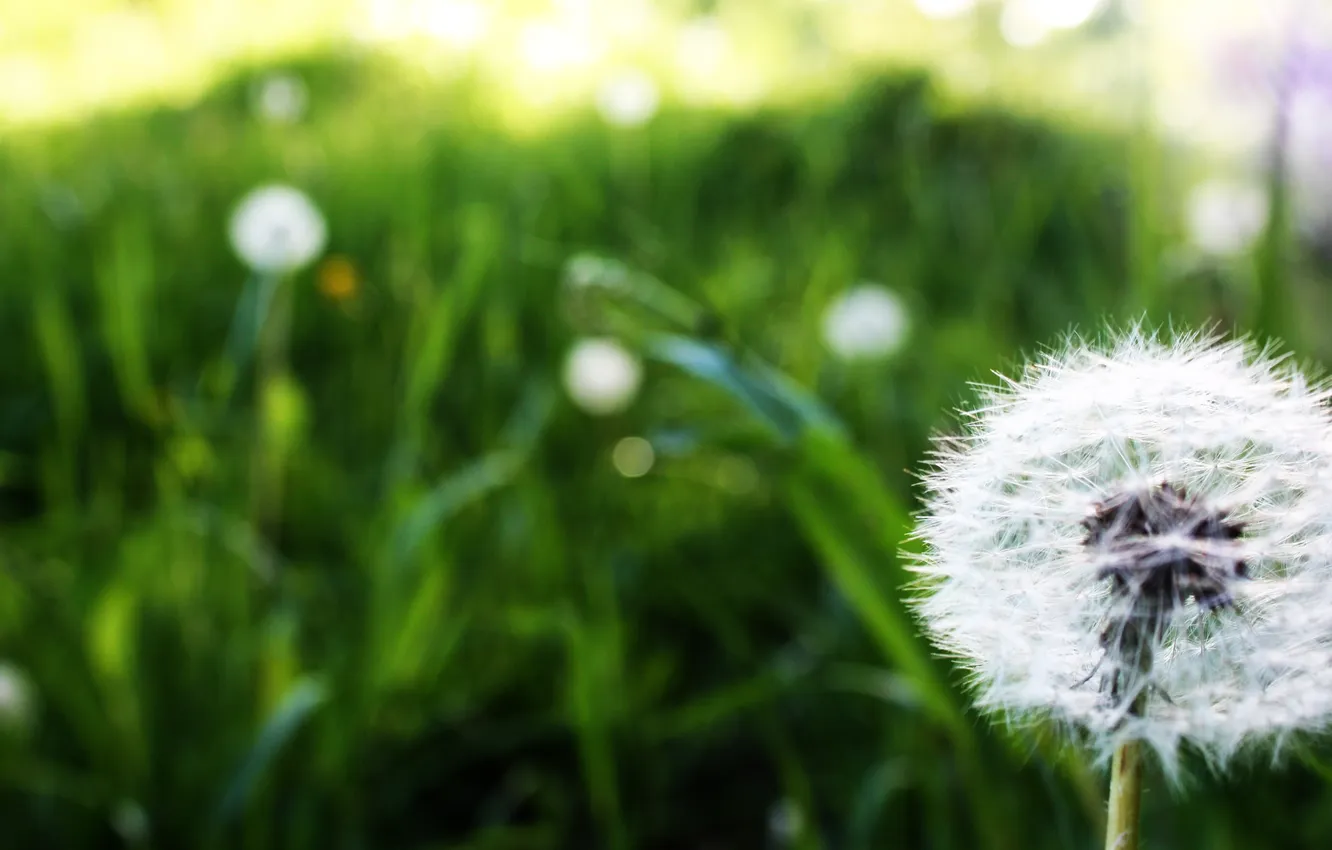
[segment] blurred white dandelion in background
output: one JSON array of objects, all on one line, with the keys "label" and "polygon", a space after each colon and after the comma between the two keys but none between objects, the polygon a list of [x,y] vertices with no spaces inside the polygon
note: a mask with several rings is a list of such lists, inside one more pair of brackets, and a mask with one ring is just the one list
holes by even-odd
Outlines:
[{"label": "blurred white dandelion in background", "polygon": [[256,84],[254,96],[254,107],[259,116],[274,123],[295,123],[304,117],[308,102],[308,88],[300,76],[290,73],[274,73],[264,77]]},{"label": "blurred white dandelion in background", "polygon": [[323,216],[310,199],[298,189],[285,185],[274,184],[257,188],[245,196],[236,207],[230,219],[229,234],[233,248],[244,263],[257,272],[277,274],[296,270],[307,265],[323,251],[327,236],[327,227]]},{"label": "blurred white dandelion in background", "polygon": [[660,101],[660,94],[656,83],[648,74],[636,69],[625,69],[616,72],[603,81],[597,91],[596,100],[598,110],[607,123],[622,127],[637,127],[646,123],[656,114]]},{"label": "blurred white dandelion in background", "polygon": [[914,568],[922,578],[917,607],[942,648],[968,669],[978,705],[1022,726],[1048,719],[1081,729],[1101,756],[1128,742],[1144,742],[1156,751],[1167,774],[1177,776],[1180,745],[1188,742],[1218,766],[1246,745],[1280,745],[1293,734],[1323,728],[1332,720],[1332,434],[1325,411],[1328,388],[1311,382],[1288,362],[1252,345],[1187,334],[1169,343],[1139,329],[1096,343],[1073,339],[1028,366],[1018,378],[984,389],[960,436],[943,439],[926,480],[925,508],[915,535],[925,544]]},{"label": "blurred white dandelion in background", "polygon": [[1214,178],[1199,184],[1191,189],[1186,199],[1185,222],[1190,243],[1205,254],[1223,257],[1234,256],[1248,251],[1267,225],[1269,213],[1269,202],[1266,187],[1254,181]]},{"label": "blurred white dandelion in background", "polygon": [[607,338],[585,338],[577,342],[568,353],[563,370],[563,380],[566,391],[576,405],[592,415],[609,415],[623,411],[631,404],[638,392],[642,379],[642,366],[639,358],[615,340]]},{"label": "blurred white dandelion in background", "polygon": [[24,727],[31,719],[33,706],[32,687],[27,677],[19,667],[8,661],[0,661],[0,727],[11,729]]},{"label": "blurred white dandelion in background", "polygon": [[800,805],[790,798],[783,798],[770,806],[768,813],[768,830],[771,841],[775,847],[784,848],[794,846],[803,831],[804,819]]},{"label": "blurred white dandelion in background", "polygon": [[892,290],[876,283],[861,283],[845,291],[828,305],[822,318],[822,334],[825,345],[837,357],[847,360],[860,360],[884,358],[896,353],[904,345],[909,327],[909,315],[903,302]]},{"label": "blurred white dandelion in background", "polygon": [[637,478],[646,475],[655,464],[655,452],[651,443],[646,438],[631,436],[618,440],[612,452],[612,462],[617,471],[626,478]]},{"label": "blurred white dandelion in background", "polygon": [[150,837],[151,828],[147,814],[139,803],[130,799],[123,799],[116,804],[111,813],[110,819],[112,827],[125,843],[131,847],[143,845]]}]

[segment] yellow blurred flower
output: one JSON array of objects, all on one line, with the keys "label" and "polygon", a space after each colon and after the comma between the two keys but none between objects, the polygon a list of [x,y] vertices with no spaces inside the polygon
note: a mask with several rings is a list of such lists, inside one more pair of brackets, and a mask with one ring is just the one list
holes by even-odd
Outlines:
[{"label": "yellow blurred flower", "polygon": [[334,255],[323,261],[318,267],[317,286],[322,295],[334,301],[345,301],[354,297],[359,290],[360,280],[356,267],[350,259],[341,255]]}]

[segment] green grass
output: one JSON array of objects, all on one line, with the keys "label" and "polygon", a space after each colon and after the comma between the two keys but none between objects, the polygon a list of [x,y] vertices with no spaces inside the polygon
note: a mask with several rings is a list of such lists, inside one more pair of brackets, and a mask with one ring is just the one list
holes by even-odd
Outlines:
[{"label": "green grass", "polygon": [[[510,136],[477,89],[410,85],[374,60],[327,57],[296,64],[312,88],[312,116],[297,127],[261,126],[248,114],[249,77],[231,80],[196,106],[100,115],[76,127],[13,133],[0,148],[0,329],[6,340],[0,399],[0,650],[32,676],[36,716],[0,739],[0,816],[12,846],[334,848],[765,847],[775,807],[798,813],[790,847],[1093,847],[1099,834],[1099,780],[1076,755],[993,726],[969,711],[957,676],[920,637],[901,600],[898,552],[911,521],[913,478],[935,430],[976,381],[1068,328],[1151,311],[1187,323],[1225,314],[1246,280],[1224,269],[1220,289],[1134,285],[1171,234],[1140,189],[1154,164],[1125,140],[1060,130],[993,110],[959,110],[912,76],[874,80],[827,103],[738,115],[668,109],[642,132],[612,132],[580,112],[538,136]],[[250,187],[276,178],[305,187],[329,217],[331,250],[356,264],[361,287],[350,301],[321,296],[313,270],[289,280],[289,332],[262,371],[246,370],[229,400],[214,394],[233,314],[248,277],[224,240],[229,208]],[[1157,846],[1313,844],[1331,828],[1322,782],[1294,769],[1255,780],[1207,781],[1179,806],[1158,782],[1145,807]],[[840,365],[819,344],[821,306],[861,278],[892,285],[913,309],[913,338],[903,354],[883,365]],[[561,357],[579,334],[614,332],[648,358],[644,394],[626,414],[591,420],[562,396]],[[560,282],[567,259],[588,251],[624,264],[631,285],[575,297]],[[653,439],[658,465],[643,479],[620,478],[609,461],[611,446],[629,434]],[[137,846],[114,830],[137,810],[150,829]]]}]

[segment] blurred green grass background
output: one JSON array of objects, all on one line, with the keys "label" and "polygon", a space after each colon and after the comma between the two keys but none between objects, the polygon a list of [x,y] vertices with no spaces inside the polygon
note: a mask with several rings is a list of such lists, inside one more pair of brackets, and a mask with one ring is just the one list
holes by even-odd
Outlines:
[{"label": "blurred green grass background", "polygon": [[[1012,733],[970,713],[955,671],[932,655],[903,606],[899,554],[912,519],[914,473],[968,387],[1069,329],[1138,317],[1280,333],[1303,355],[1325,352],[1329,335],[1312,330],[1326,276],[1274,231],[1256,259],[1178,269],[1175,195],[1189,174],[1144,129],[1061,122],[953,95],[926,75],[883,64],[830,80],[806,97],[688,104],[669,97],[645,127],[614,127],[577,99],[533,123],[468,68],[430,76],[381,51],[292,37],[260,63],[253,56],[174,102],[56,110],[12,122],[0,144],[0,380],[0,648],[10,700],[0,736],[0,817],[7,847],[656,848],[1096,847],[1102,806],[1098,772],[1041,734]],[[1155,782],[1146,801],[1148,847],[1322,846],[1332,825],[1321,760],[1312,756],[1277,773],[1199,779],[1183,798]],[[329,221],[325,259],[291,276],[232,395],[215,390],[239,303],[253,281],[227,243],[227,217],[246,191],[275,180],[306,190]],[[858,281],[880,281],[900,295],[911,321],[907,343],[890,359],[844,363],[822,341],[824,307]],[[625,411],[592,417],[570,402],[560,381],[570,347],[586,336],[615,336],[645,360],[643,389]],[[257,117],[254,93],[278,71],[308,87],[308,112],[292,124]],[[623,475],[614,447],[636,436],[653,449],[646,474]],[[209,4],[157,4],[161,20],[232,21]]]}]

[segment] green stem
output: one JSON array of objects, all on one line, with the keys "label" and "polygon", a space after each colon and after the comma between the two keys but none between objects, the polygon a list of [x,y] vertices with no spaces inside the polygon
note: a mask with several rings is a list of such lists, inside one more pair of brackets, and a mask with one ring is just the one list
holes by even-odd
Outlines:
[{"label": "green stem", "polygon": [[[1117,747],[1113,755],[1106,825],[1106,850],[1138,850],[1143,766],[1142,759],[1142,744],[1139,740],[1129,739]],[[1144,688],[1134,699],[1128,711],[1131,716],[1141,716],[1146,706],[1146,693]],[[1150,669],[1150,660],[1144,661],[1140,654],[1139,659],[1143,665],[1143,673]]]},{"label": "green stem", "polygon": [[1114,751],[1109,795],[1105,850],[1137,850],[1138,846],[1142,776],[1141,743],[1129,740],[1121,745]]}]

